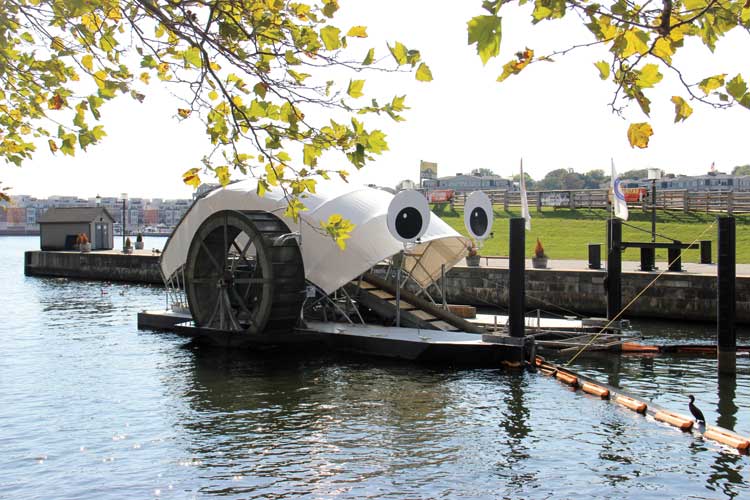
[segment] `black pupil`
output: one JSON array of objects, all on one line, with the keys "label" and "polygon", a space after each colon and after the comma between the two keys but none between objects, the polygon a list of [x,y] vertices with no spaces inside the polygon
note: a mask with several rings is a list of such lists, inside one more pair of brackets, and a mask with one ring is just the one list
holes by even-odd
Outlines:
[{"label": "black pupil", "polygon": [[471,212],[470,222],[470,226],[473,233],[478,236],[482,236],[486,232],[488,224],[488,220],[487,215],[484,209],[480,208],[476,208]]},{"label": "black pupil", "polygon": [[418,235],[422,228],[422,217],[418,210],[413,207],[406,207],[397,214],[395,221],[395,227],[398,234],[403,238],[407,240],[415,238]]}]

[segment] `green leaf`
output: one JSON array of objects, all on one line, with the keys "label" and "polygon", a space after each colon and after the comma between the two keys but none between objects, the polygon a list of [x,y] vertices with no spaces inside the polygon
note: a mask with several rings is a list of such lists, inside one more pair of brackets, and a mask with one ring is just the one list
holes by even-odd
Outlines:
[{"label": "green leaf", "polygon": [[407,63],[407,55],[408,49],[401,43],[397,41],[393,47],[388,45],[389,50],[399,66]]},{"label": "green leaf", "polygon": [[404,105],[406,96],[405,95],[403,96],[396,96],[392,99],[391,106],[393,110],[399,112],[409,108]]},{"label": "green leaf", "polygon": [[215,174],[222,186],[226,186],[230,180],[230,174],[229,170],[227,166],[218,166],[214,171]]},{"label": "green leaf", "polygon": [[498,16],[486,15],[473,17],[468,23],[468,45],[477,44],[477,52],[484,65],[491,57],[496,57],[499,53],[502,34],[502,27],[501,29],[502,18]]},{"label": "green leaf", "polygon": [[746,83],[740,74],[738,74],[726,84],[726,90],[735,100],[740,101],[743,96],[747,93],[747,85]]},{"label": "green leaf", "polygon": [[201,67],[202,63],[200,50],[196,47],[190,47],[189,49],[185,50],[182,54],[185,66],[186,67],[192,66],[197,68]]},{"label": "green leaf", "polygon": [[637,85],[642,88],[651,88],[657,83],[662,80],[663,76],[659,71],[658,65],[654,64],[647,64],[638,72],[638,76],[636,82]]},{"label": "green leaf", "polygon": [[535,7],[532,14],[534,24],[547,19],[555,19],[562,18],[565,13],[566,4],[565,0],[535,0]]},{"label": "green leaf", "polygon": [[596,66],[600,73],[600,78],[603,80],[609,79],[608,78],[610,74],[610,68],[609,64],[604,61],[600,61],[593,64]]},{"label": "green leaf", "polygon": [[317,163],[317,158],[321,155],[322,151],[320,148],[312,144],[304,144],[303,149],[303,163],[308,166],[314,167]]},{"label": "green leaf", "polygon": [[340,30],[333,26],[326,26],[320,30],[320,35],[326,49],[329,50],[335,50],[341,48],[340,34]]},{"label": "green leaf", "polygon": [[416,75],[416,80],[426,82],[432,81],[433,77],[430,69],[425,63],[421,63],[417,70]]},{"label": "green leaf", "polygon": [[375,130],[368,135],[367,142],[370,151],[375,154],[379,154],[383,152],[388,150],[388,146],[385,138],[385,134],[379,130]]},{"label": "green leaf", "polygon": [[327,17],[331,18],[334,14],[339,8],[337,0],[324,0],[323,14]]},{"label": "green leaf", "polygon": [[366,65],[365,66],[373,64],[375,52],[374,54],[374,48],[370,48],[365,58],[362,63],[362,65]]},{"label": "green leaf", "polygon": [[350,80],[350,82],[347,90],[347,94],[354,98],[358,98],[363,96],[365,94],[362,92],[366,80]]},{"label": "green leaf", "polygon": [[692,114],[693,110],[689,105],[682,97],[678,96],[673,96],[671,99],[675,106],[675,118],[674,122],[684,121],[686,119]]},{"label": "green leaf", "polygon": [[722,74],[709,77],[703,80],[699,83],[699,87],[704,93],[706,95],[710,94],[712,91],[717,89],[724,85],[724,80],[727,74]]}]

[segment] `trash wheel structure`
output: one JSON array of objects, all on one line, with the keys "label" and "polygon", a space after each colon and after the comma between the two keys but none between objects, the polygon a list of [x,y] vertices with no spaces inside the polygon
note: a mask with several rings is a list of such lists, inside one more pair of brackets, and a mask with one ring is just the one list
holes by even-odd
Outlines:
[{"label": "trash wheel structure", "polygon": [[276,216],[268,212],[223,210],[212,214],[202,223],[193,237],[188,253],[185,269],[185,285],[189,308],[195,323],[203,327],[250,333],[269,331],[288,331],[296,325],[304,297],[305,282],[303,265],[299,247],[293,238],[287,238],[290,229]]},{"label": "trash wheel structure", "polygon": [[[362,287],[363,275],[378,279],[371,271],[378,263],[398,261],[406,276],[429,298],[428,290],[448,270],[466,255],[470,242],[437,217],[426,215],[420,237],[404,252],[404,243],[393,237],[388,228],[388,208],[395,195],[382,190],[325,180],[303,200],[306,207],[296,222],[284,215],[287,205],[283,192],[277,188],[258,197],[256,181],[246,180],[210,192],[196,201],[184,216],[170,237],[160,258],[160,266],[172,307],[189,311],[196,326],[205,330],[248,336],[289,332],[304,319],[316,314],[327,320],[362,318],[375,306],[357,298],[360,292],[372,291],[372,285]],[[355,226],[342,251],[322,227],[334,213],[350,220]],[[382,308],[381,317],[391,314]],[[418,327],[437,328],[426,324]],[[396,307],[386,301],[386,307]]]}]

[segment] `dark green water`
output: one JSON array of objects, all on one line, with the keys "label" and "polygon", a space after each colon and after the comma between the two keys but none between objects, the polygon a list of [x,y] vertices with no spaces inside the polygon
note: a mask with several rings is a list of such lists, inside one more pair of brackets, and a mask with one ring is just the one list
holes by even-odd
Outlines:
[{"label": "dark green water", "polygon": [[[137,331],[136,312],[163,306],[164,296],[158,288],[23,277],[23,250],[35,247],[37,238],[1,237],[0,242],[0,279],[3,283],[0,355],[0,499],[280,498],[707,498],[750,497],[750,458],[569,389],[539,374],[509,375],[497,370],[454,370],[367,359],[260,357],[197,348],[172,335]],[[694,393],[708,420],[750,436],[750,360],[741,357],[736,381],[718,382],[713,358],[633,357],[588,357],[577,360],[577,368],[676,411],[687,413],[687,394]],[[711,341],[712,327],[667,323],[640,323],[648,341]]]}]

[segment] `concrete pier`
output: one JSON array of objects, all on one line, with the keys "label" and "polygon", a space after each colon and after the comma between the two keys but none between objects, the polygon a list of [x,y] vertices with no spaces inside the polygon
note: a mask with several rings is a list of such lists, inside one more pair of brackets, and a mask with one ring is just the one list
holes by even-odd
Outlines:
[{"label": "concrete pier", "polygon": [[142,283],[164,285],[158,266],[159,255],[153,253],[149,250],[136,250],[131,254],[124,254],[120,251],[112,250],[108,251],[94,251],[86,253],[75,251],[25,251],[24,272],[26,276],[48,276],[105,281],[114,281]]},{"label": "concrete pier", "polygon": [[[582,314],[596,316],[606,316],[606,292],[604,286],[605,270],[589,270],[586,261],[562,260],[549,260],[549,269],[533,269],[529,260],[526,264],[525,283],[527,309],[539,308],[562,315]],[[716,265],[685,263],[683,272],[667,272],[624,313],[625,318],[644,317],[681,320],[715,321],[717,305]],[[53,276],[108,281],[136,282],[161,285],[162,281],[158,268],[158,256],[148,251],[137,251],[129,256],[117,251],[93,252],[88,253],[28,251],[25,255],[25,274],[31,276]],[[508,307],[509,276],[507,259],[481,259],[481,267],[470,267],[460,264],[446,274],[446,289],[449,302],[481,306]],[[622,261],[622,304],[626,305],[655,278],[658,272],[638,272],[639,263],[634,261]],[[750,265],[738,263],[736,285],[736,319],[738,323],[750,324]],[[656,267],[666,269],[666,263],[659,262]]]}]

